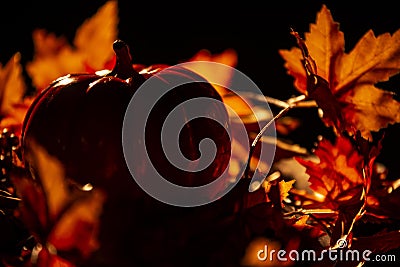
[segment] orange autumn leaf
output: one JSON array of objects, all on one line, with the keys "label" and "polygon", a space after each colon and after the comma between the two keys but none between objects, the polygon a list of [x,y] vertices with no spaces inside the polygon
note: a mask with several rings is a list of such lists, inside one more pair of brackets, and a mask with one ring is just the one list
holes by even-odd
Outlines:
[{"label": "orange autumn leaf", "polygon": [[[234,49],[228,48],[220,53],[212,54],[208,49],[202,49],[193,56],[187,61],[191,62],[202,61],[214,62],[226,65],[230,67],[236,67],[238,59],[237,53]],[[233,72],[228,68],[224,69],[224,73],[217,73],[213,70],[211,71],[202,64],[190,64],[190,69],[200,74],[204,77],[209,80],[219,80],[223,86],[213,84],[213,85],[222,97],[230,92],[224,87],[228,87],[232,78]]]},{"label": "orange autumn leaf", "polygon": [[293,179],[288,181],[283,180],[279,181],[279,189],[280,193],[281,201],[285,200],[289,195],[290,190],[292,189],[293,185],[296,181],[297,180]]},{"label": "orange autumn leaf", "polygon": [[20,53],[15,53],[11,58],[3,67],[0,63],[0,117],[5,118],[3,117],[12,116],[14,112],[14,105],[21,103],[23,98],[26,91],[26,85],[22,73],[21,57]]},{"label": "orange autumn leaf", "polygon": [[238,58],[237,51],[231,48],[228,48],[226,49],[220,53],[213,54],[210,50],[206,49],[202,49],[197,52],[189,61],[207,61],[216,62],[227,65],[233,67],[237,66]]},{"label": "orange autumn leaf", "polygon": [[13,104],[11,108],[11,111],[0,120],[0,128],[2,129],[6,128],[10,130],[19,137],[21,136],[22,130],[22,124],[30,105],[31,105],[35,97],[31,96],[27,96],[18,102]]},{"label": "orange autumn leaf", "polygon": [[[32,178],[24,176],[13,176],[13,182],[22,201],[20,212],[22,219],[30,231],[34,234],[37,239],[37,243],[36,248],[38,251],[37,255],[33,252],[32,257],[38,257],[35,261],[42,262],[44,267],[54,261],[59,261],[53,251],[71,252],[78,255],[82,258],[87,258],[99,247],[99,243],[97,235],[100,225],[100,218],[105,197],[104,193],[89,185],[85,186],[78,185],[72,182],[66,177],[64,169],[61,163],[36,143],[31,143],[34,148],[30,154],[26,154],[25,156],[37,161],[36,177]],[[68,259],[61,259],[64,261]]]},{"label": "orange autumn leaf", "polygon": [[[324,4],[317,15],[316,23],[310,25],[310,31],[306,33],[304,41],[310,55],[316,63],[316,74],[328,82],[329,89],[333,95],[342,107],[341,112],[346,122],[345,128],[348,132],[353,133],[354,129],[359,130],[364,138],[372,140],[371,133],[386,127],[390,124],[400,123],[400,103],[394,98],[395,94],[389,91],[383,90],[376,87],[376,83],[387,81],[393,76],[400,72],[400,29],[392,34],[386,33],[376,36],[371,29],[363,36],[349,53],[345,52],[345,46],[344,33],[340,31],[339,24],[333,20],[330,10]],[[279,50],[279,54],[283,57],[288,74],[294,77],[294,84],[297,90],[303,94],[307,95],[307,76],[302,62],[303,56],[301,48],[295,47],[289,50]]]},{"label": "orange autumn leaf", "polygon": [[63,214],[51,231],[47,241],[54,245],[58,250],[67,251],[78,250],[83,258],[89,257],[93,251],[99,247],[99,241],[97,237],[99,229],[99,218],[101,214],[101,207],[104,200],[104,196],[101,192],[94,190],[89,197],[84,197],[78,201],[75,201]]},{"label": "orange autumn leaf", "polygon": [[[249,93],[242,93],[240,97],[229,89],[234,73],[234,67],[236,67],[238,62],[238,56],[237,51],[231,48],[228,48],[220,53],[213,54],[208,49],[202,49],[189,59],[188,61],[194,63],[187,67],[198,73],[208,80],[218,80],[220,84],[212,84],[217,91],[221,96],[225,104],[231,108],[240,118],[242,124],[251,125],[271,119],[271,114],[264,106],[265,102],[259,100],[262,96]],[[200,63],[204,61],[211,62],[227,65],[229,68],[221,68],[216,73],[215,69],[211,69]],[[199,61],[199,65],[195,63]],[[262,102],[262,106],[258,104]]]},{"label": "orange autumn leaf", "polygon": [[368,173],[365,172],[365,157],[358,151],[349,138],[339,136],[334,144],[325,139],[320,140],[314,153],[318,160],[310,160],[299,157],[294,157],[298,162],[306,168],[306,172],[309,176],[310,188],[321,196],[321,202],[325,203],[327,208],[336,209],[343,203],[354,197],[362,190],[368,190],[370,182]]},{"label": "orange autumn leaf", "polygon": [[32,61],[26,64],[26,70],[31,77],[33,84],[39,91],[47,86],[52,80],[70,73],[86,72],[88,66],[93,69],[99,70],[106,66],[112,59],[114,55],[112,48],[112,44],[116,40],[118,32],[117,28],[118,20],[117,0],[109,0],[102,6],[97,11],[93,16],[85,20],[76,31],[74,37],[73,44],[69,44],[64,36],[58,37],[54,34],[48,32],[44,29],[37,29],[33,31],[34,55]]},{"label": "orange autumn leaf", "polygon": [[293,179],[286,181],[284,180],[279,171],[275,171],[266,177],[262,184],[262,188],[263,187],[266,194],[266,202],[272,202],[273,204],[274,205],[284,207],[284,200],[288,199],[289,193],[293,187],[293,186],[296,181],[297,180]]},{"label": "orange autumn leaf", "polygon": [[54,159],[39,145],[33,144],[33,147],[35,147],[35,151],[33,155],[26,155],[26,157],[33,157],[37,163],[38,169],[36,170],[38,177],[41,177],[40,184],[45,195],[49,220],[52,224],[57,218],[67,204],[69,198],[68,185],[65,179],[65,175],[64,170],[60,162]]}]

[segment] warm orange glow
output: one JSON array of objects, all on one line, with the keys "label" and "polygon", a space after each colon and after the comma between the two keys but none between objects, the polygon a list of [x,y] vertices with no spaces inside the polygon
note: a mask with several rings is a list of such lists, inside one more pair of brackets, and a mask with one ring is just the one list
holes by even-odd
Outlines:
[{"label": "warm orange glow", "polygon": [[[236,67],[238,59],[237,52],[233,49],[227,49],[222,52],[217,54],[212,54],[208,49],[203,49],[199,51],[191,58],[187,61],[193,62],[200,61],[206,61],[220,63],[226,65],[230,67]],[[213,85],[220,95],[223,96],[229,93],[228,87],[232,78],[232,72],[227,69],[227,72],[223,73],[218,73],[211,71],[207,68],[206,68],[201,64],[192,64],[190,69],[198,73],[208,80],[217,80],[222,81],[220,85]]]}]

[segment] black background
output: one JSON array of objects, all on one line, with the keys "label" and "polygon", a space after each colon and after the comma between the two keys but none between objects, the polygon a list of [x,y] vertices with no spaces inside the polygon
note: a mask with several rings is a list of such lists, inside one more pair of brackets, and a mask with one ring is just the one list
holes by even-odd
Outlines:
[{"label": "black background", "polygon": [[[285,99],[297,93],[293,88],[292,79],[287,74],[277,50],[294,47],[296,42],[289,33],[290,26],[300,33],[308,32],[310,23],[314,23],[318,12],[324,3],[331,10],[334,20],[340,23],[340,30],[344,32],[347,53],[370,28],[377,35],[386,32],[392,33],[400,28],[400,14],[395,1],[384,0],[376,1],[283,1],[240,1],[236,2],[200,1],[172,2],[137,1],[119,0],[119,14],[118,37],[128,43],[135,63],[151,64],[158,63],[175,64],[191,57],[199,50],[205,48],[214,53],[220,52],[227,48],[234,48],[238,53],[238,69],[247,75],[262,89],[265,94],[276,98]],[[34,1],[26,3],[21,1],[12,1],[2,2],[0,13],[0,63],[5,64],[15,52],[21,52],[23,63],[31,60],[33,54],[32,31],[36,28],[43,28],[58,35],[66,37],[72,42],[76,29],[88,18],[93,15],[106,1],[97,0],[85,1],[72,0],[68,1]],[[389,128],[380,159],[390,168],[392,176],[400,175],[397,154],[400,148],[398,137],[400,133],[397,126]],[[301,142],[308,147],[313,146],[316,136],[322,132],[314,109],[301,114],[305,126],[293,136],[296,142]],[[398,75],[385,86],[398,92],[400,86]]]}]

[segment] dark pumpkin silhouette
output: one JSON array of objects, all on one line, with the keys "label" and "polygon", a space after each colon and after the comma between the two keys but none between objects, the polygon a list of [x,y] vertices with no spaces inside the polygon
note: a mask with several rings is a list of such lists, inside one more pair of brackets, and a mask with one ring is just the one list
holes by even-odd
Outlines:
[{"label": "dark pumpkin silhouette", "polygon": [[[132,64],[128,46],[124,42],[116,40],[113,47],[116,54],[116,63],[114,69],[106,75],[78,73],[61,77],[50,84],[35,100],[28,111],[23,126],[21,138],[22,155],[29,154],[31,147],[29,142],[34,141],[45,148],[48,152],[62,162],[68,178],[81,185],[90,184],[105,191],[108,197],[102,214],[99,238],[101,246],[89,259],[82,262],[81,266],[155,266],[176,266],[189,264],[186,258],[200,254],[207,257],[207,253],[199,252],[208,247],[196,247],[202,243],[195,240],[203,235],[211,222],[224,214],[232,214],[235,202],[212,204],[206,207],[184,208],[171,206],[160,202],[147,195],[133,180],[125,162],[122,145],[122,128],[124,116],[128,105],[135,92],[144,81],[169,66],[163,65],[156,65],[146,68]],[[180,103],[196,97],[208,97],[223,101],[212,85],[206,82],[196,82],[177,87],[160,100],[151,112],[146,127],[146,139],[147,151],[155,166],[166,179],[176,184],[188,186],[196,186],[206,184],[217,178],[228,165],[231,149],[228,134],[219,124],[206,119],[192,120],[181,131],[179,144],[183,154],[188,158],[193,160],[199,157],[198,144],[205,137],[213,139],[217,148],[217,157],[211,165],[200,172],[190,173],[182,171],[169,164],[162,151],[160,133],[163,122],[170,111]],[[229,132],[229,123],[227,111],[219,106],[210,105],[205,107],[225,120]],[[195,73],[185,68],[175,68],[172,74],[188,77],[194,81],[202,78]],[[33,177],[37,175],[35,162],[26,157],[22,159]],[[155,250],[161,257],[153,256]],[[142,166],[144,174],[148,166]],[[181,116],[185,116],[184,109]]]}]

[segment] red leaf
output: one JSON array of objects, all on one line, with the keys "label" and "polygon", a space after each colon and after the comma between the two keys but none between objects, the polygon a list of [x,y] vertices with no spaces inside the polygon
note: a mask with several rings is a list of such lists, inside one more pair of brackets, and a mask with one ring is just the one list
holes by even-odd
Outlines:
[{"label": "red leaf", "polygon": [[[322,139],[319,143],[317,148],[314,153],[318,157],[319,162],[304,159],[296,156],[296,160],[302,165],[306,167],[306,173],[310,175],[309,182],[311,183],[310,188],[324,197],[326,206],[333,209],[337,209],[341,203],[349,200],[352,196],[356,195],[357,191],[363,188],[367,188],[370,182],[368,177],[364,177],[364,170],[365,164],[363,155],[361,155],[353,143],[348,138],[340,136],[333,145],[328,139]],[[345,194],[349,194],[348,198]]]}]

